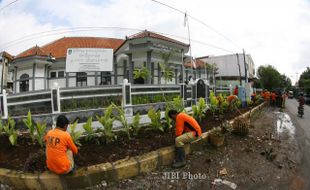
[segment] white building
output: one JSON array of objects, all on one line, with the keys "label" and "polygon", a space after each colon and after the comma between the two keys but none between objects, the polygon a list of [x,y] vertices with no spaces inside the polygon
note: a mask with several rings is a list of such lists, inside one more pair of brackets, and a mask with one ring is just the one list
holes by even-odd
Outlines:
[{"label": "white building", "polygon": [[[134,85],[133,71],[144,66],[151,72],[144,82],[146,84],[159,84],[164,82],[159,65],[164,62],[162,55],[164,53],[173,52],[168,63],[172,63],[175,76],[171,83],[178,83],[179,72],[183,76],[183,60],[184,54],[188,52],[189,45],[156,33],[145,30],[141,32],[123,39],[91,37],[65,37],[42,46],[35,46],[17,55],[10,64],[10,70],[13,76],[13,89],[15,93],[49,89],[56,81],[59,86],[64,88],[85,86],[108,85],[120,84],[126,77]],[[111,48],[114,52],[113,72],[93,72],[65,73],[66,52],[68,48]]]},{"label": "white building", "polygon": [[0,86],[1,93],[2,93],[2,89],[5,89],[12,88],[12,84],[13,82],[11,76],[8,71],[9,63],[12,61],[13,57],[13,56],[8,53],[4,51],[5,52],[0,52]]},{"label": "white building", "polygon": [[[218,68],[215,76],[216,80],[216,85],[219,86],[239,85],[240,85],[240,80],[243,86],[245,82],[245,64],[246,66],[246,70],[247,76],[249,83],[255,76],[255,65],[250,55],[248,54],[246,55],[244,60],[244,55],[240,53],[241,54],[235,54],[216,56],[208,56],[197,58],[205,63],[207,63],[211,65],[213,65],[217,68]],[[204,73],[203,68],[201,72],[202,73]]]}]

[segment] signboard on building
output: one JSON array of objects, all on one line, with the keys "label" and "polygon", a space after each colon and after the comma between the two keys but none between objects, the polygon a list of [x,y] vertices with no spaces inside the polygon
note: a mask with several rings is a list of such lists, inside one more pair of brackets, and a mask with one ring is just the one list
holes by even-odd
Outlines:
[{"label": "signboard on building", "polygon": [[113,49],[95,48],[70,48],[67,50],[66,63],[66,72],[79,72],[98,71],[112,71],[113,67]]}]

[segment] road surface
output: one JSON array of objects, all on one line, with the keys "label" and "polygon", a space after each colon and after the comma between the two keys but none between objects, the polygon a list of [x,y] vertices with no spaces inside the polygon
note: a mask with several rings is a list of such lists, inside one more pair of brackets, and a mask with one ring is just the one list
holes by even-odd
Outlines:
[{"label": "road surface", "polygon": [[296,128],[296,137],[301,154],[301,162],[299,167],[298,168],[298,174],[295,179],[296,180],[292,182],[296,184],[295,190],[296,189],[302,189],[306,190],[310,189],[309,179],[310,173],[310,107],[307,105],[304,106],[304,116],[305,117],[301,118],[297,116],[297,111],[298,103],[296,99],[289,99],[286,103],[286,107],[285,112],[286,112],[290,115],[293,122]]}]

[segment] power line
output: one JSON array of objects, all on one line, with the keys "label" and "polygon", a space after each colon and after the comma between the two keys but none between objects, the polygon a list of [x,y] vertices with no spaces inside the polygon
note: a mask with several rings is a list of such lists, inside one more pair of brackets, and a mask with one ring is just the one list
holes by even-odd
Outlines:
[{"label": "power line", "polygon": [[[102,27],[104,26],[98,27],[89,26],[87,27],[73,27],[69,28],[57,29],[46,31],[36,33],[24,36],[15,40],[1,44],[0,47],[3,47],[3,49],[19,44],[23,42],[39,38],[58,35],[63,34],[74,32],[94,31],[106,29],[114,29],[125,30],[140,31],[144,31],[141,29],[132,28],[116,27]],[[221,47],[195,39],[191,39],[192,42],[207,46],[216,49],[221,50],[225,52],[233,53],[235,53],[231,51]],[[156,33],[167,36],[178,38],[187,41],[188,39],[187,37],[170,34],[159,32],[153,31]]]},{"label": "power line", "polygon": [[176,8],[164,3],[160,2],[156,0],[150,0],[156,3],[160,4],[176,11],[185,15],[185,14],[192,19],[208,28],[222,37],[231,43],[235,46],[240,49],[243,49],[239,46],[229,38],[227,37],[223,34],[217,30],[213,27],[212,27],[201,20],[192,16],[187,13]]},{"label": "power line", "polygon": [[44,37],[57,35],[74,32],[93,31],[99,30],[110,29],[130,30],[135,31],[143,31],[140,29],[129,28],[119,27],[73,27],[69,28],[57,29],[46,31],[41,32],[28,35],[22,37],[2,44],[0,44],[0,46],[3,50],[4,49],[21,43],[27,41],[35,39]]},{"label": "power line", "polygon": [[4,6],[0,8],[0,12],[1,11],[6,8],[13,4],[14,3],[15,3],[20,0],[16,0],[12,2],[7,4],[7,5]]}]

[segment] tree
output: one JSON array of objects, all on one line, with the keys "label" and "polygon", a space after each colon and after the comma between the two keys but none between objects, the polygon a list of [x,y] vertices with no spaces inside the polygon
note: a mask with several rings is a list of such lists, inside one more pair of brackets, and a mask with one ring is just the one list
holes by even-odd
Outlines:
[{"label": "tree", "polygon": [[276,88],[289,88],[291,85],[291,80],[285,75],[283,74],[282,76],[277,70],[277,69],[270,65],[266,65],[268,66],[260,66],[258,69],[258,78],[259,76],[261,86],[266,89],[271,90],[275,89]]},{"label": "tree", "polygon": [[133,73],[134,77],[134,83],[137,84],[144,84],[145,78],[146,80],[149,74],[149,72],[146,67],[142,67],[141,69],[135,69]]},{"label": "tree", "polygon": [[304,92],[309,93],[310,93],[310,69],[308,66],[306,69],[301,75],[298,82],[299,86]]}]

